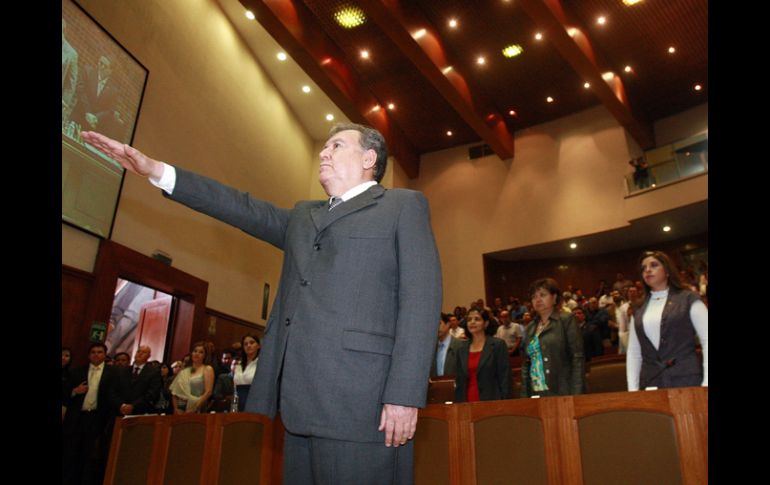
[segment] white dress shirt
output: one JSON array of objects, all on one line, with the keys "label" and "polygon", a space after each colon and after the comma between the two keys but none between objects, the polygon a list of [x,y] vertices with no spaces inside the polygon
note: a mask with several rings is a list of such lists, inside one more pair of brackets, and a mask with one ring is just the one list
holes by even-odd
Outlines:
[{"label": "white dress shirt", "polygon": [[103,370],[105,364],[103,363],[95,367],[93,364],[89,364],[88,379],[88,390],[84,399],[83,404],[81,409],[84,411],[90,411],[96,409],[98,404],[97,400],[100,381]]}]

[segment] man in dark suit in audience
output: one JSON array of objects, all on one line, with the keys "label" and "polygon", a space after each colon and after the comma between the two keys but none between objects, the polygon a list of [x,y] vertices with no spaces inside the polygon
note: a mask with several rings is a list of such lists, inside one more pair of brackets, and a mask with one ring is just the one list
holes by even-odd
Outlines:
[{"label": "man in dark suit in audience", "polygon": [[456,353],[463,341],[459,339],[454,338],[450,333],[449,319],[450,315],[442,313],[439,323],[438,338],[438,343],[435,356],[432,363],[430,375],[433,378],[443,376],[454,376],[456,367]]},{"label": "man in dark suit in audience", "polygon": [[120,415],[136,415],[154,412],[154,405],[159,396],[161,385],[161,378],[159,369],[152,365],[148,365],[148,361],[151,355],[151,348],[147,345],[140,345],[135,354],[134,363],[123,372],[122,393],[123,398],[119,409]]},{"label": "man in dark suit in audience", "polygon": [[94,343],[89,348],[89,365],[72,371],[68,387],[67,411],[62,426],[63,484],[68,485],[94,485],[102,483],[110,444],[108,438],[120,401],[119,390],[120,368],[105,365],[107,349],[103,343]]}]

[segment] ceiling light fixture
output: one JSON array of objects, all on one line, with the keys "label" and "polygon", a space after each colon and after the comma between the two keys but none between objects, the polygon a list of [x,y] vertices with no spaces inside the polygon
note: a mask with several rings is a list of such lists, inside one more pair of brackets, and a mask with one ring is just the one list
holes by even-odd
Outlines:
[{"label": "ceiling light fixture", "polygon": [[670,54],[674,54],[676,51],[675,47],[672,46],[668,48],[669,55]]},{"label": "ceiling light fixture", "polygon": [[572,249],[576,249],[577,248],[577,244],[573,242],[574,243],[571,243],[569,247]]},{"label": "ceiling light fixture", "polygon": [[249,10],[248,9],[245,13],[245,15],[248,19],[253,20],[255,20],[255,16],[254,13]]},{"label": "ceiling light fixture", "polygon": [[334,18],[337,23],[344,28],[351,29],[359,26],[365,23],[366,19],[364,12],[360,8],[353,6],[348,6],[338,11],[334,14]]},{"label": "ceiling light fixture", "polygon": [[361,58],[366,59],[368,59],[370,55],[368,50],[361,50],[360,53]]},{"label": "ceiling light fixture", "polygon": [[604,81],[609,83],[610,82],[614,79],[615,75],[613,72],[609,71],[608,72],[602,73],[602,78]]},{"label": "ceiling light fixture", "polygon": [[503,55],[507,58],[512,58],[522,53],[524,49],[518,44],[513,44],[506,47],[502,50]]},{"label": "ceiling light fixture", "polygon": [[457,20],[455,19],[451,19],[449,22],[449,27],[452,28],[456,28],[458,24]]},{"label": "ceiling light fixture", "polygon": [[415,40],[417,40],[421,38],[426,35],[427,32],[426,29],[422,28],[417,31],[412,35]]},{"label": "ceiling light fixture", "polygon": [[509,110],[509,115],[512,116],[516,116],[517,114],[515,110]]},{"label": "ceiling light fixture", "polygon": [[553,98],[550,96],[549,95],[546,99],[546,100],[548,103],[552,103],[554,102],[554,98]]},{"label": "ceiling light fixture", "polygon": [[542,33],[538,32],[535,35],[535,39],[539,41],[543,39],[543,37]]},{"label": "ceiling light fixture", "polygon": [[606,23],[606,18],[605,16],[601,16],[597,18],[597,24],[601,25],[605,25]]},{"label": "ceiling light fixture", "polygon": [[641,3],[642,0],[622,0],[622,3],[627,6],[633,6],[639,3]]},{"label": "ceiling light fixture", "polygon": [[308,85],[304,85],[302,88],[302,91],[305,93],[310,93],[311,90],[309,86]]},{"label": "ceiling light fixture", "polygon": [[669,232],[671,231],[671,227],[667,225],[668,226],[664,226],[662,230],[665,232]]},{"label": "ceiling light fixture", "polygon": [[449,137],[453,136],[453,132],[452,131],[448,131],[446,132],[447,136],[451,136]]},{"label": "ceiling light fixture", "polygon": [[696,91],[701,91],[702,89],[702,85],[698,84],[695,84],[694,89]]},{"label": "ceiling light fixture", "polygon": [[481,56],[477,58],[477,64],[481,65],[485,64],[485,58],[482,56]]},{"label": "ceiling light fixture", "polygon": [[630,65],[626,65],[628,66],[625,66],[624,71],[628,73],[631,73],[632,71],[632,67]]},{"label": "ceiling light fixture", "polygon": [[279,52],[276,56],[279,61],[283,61],[287,60],[287,55],[283,52]]},{"label": "ceiling light fixture", "polygon": [[590,84],[589,82],[585,82],[583,86],[584,86],[585,89],[589,89],[590,88]]},{"label": "ceiling light fixture", "polygon": [[395,104],[393,103],[389,103],[388,105],[388,109],[390,110],[394,110],[395,108]]},{"label": "ceiling light fixture", "polygon": [[331,114],[327,114],[326,116],[326,120],[328,121],[332,121],[334,120],[334,116]]}]

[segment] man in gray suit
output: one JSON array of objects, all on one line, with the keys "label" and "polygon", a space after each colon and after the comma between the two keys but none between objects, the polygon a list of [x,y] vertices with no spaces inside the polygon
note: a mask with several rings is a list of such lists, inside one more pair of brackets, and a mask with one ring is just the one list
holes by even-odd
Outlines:
[{"label": "man in gray suit", "polygon": [[265,330],[259,364],[245,410],[273,417],[279,410],[286,429],[284,452],[284,482],[288,485],[325,484],[409,484],[413,482],[413,444],[418,408],[424,406],[441,302],[441,273],[425,197],[418,192],[401,189],[387,190],[378,184],[385,172],[387,152],[382,134],[366,126],[349,124],[334,127],[320,155],[319,181],[331,199],[327,201],[304,201],[284,210],[214,181],[152,159],[130,147],[92,132],[83,133],[83,138],[133,172],[148,177],[172,199],[228,223],[285,251],[279,290]]}]

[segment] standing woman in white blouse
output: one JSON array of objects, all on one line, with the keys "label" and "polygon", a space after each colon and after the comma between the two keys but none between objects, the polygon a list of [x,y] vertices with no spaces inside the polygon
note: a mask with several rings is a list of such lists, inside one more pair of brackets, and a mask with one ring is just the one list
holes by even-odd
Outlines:
[{"label": "standing woman in white blouse", "polygon": [[246,403],[247,396],[255,374],[259,353],[261,347],[259,338],[251,334],[245,334],[241,340],[241,355],[240,362],[235,365],[235,370],[233,380],[238,397],[238,411],[243,413]]},{"label": "standing woman in white blouse", "polygon": [[[645,289],[644,301],[634,314],[629,325],[630,332],[627,356],[627,375],[628,391],[634,391],[651,387],[663,388],[695,386],[708,386],[708,311],[698,294],[687,289],[680,280],[678,272],[666,254],[659,251],[646,251],[640,258],[640,267]],[[698,358],[696,352],[696,334],[702,346],[702,364]]]}]

